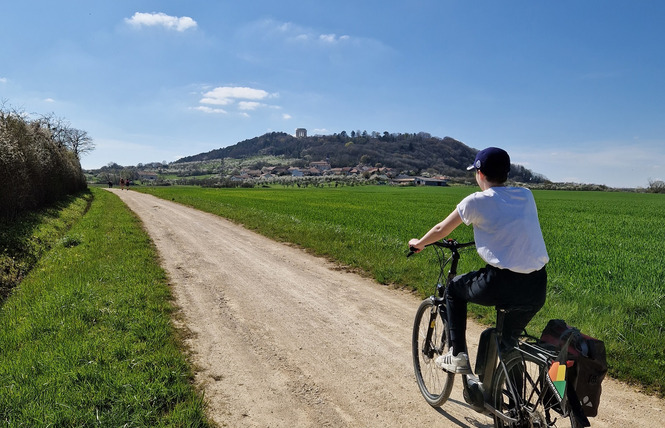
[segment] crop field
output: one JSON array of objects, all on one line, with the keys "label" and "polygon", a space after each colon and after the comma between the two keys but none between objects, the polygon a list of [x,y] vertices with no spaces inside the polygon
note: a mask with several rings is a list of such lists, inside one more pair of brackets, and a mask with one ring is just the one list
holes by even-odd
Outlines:
[{"label": "crop field", "polygon": [[[551,260],[548,266],[548,297],[546,305],[528,327],[531,334],[537,335],[550,318],[559,318],[606,342],[611,374],[617,378],[640,385],[645,389],[662,396],[665,391],[665,348],[663,344],[665,316],[665,272],[662,246],[665,241],[665,199],[662,195],[650,194],[554,191],[534,191],[543,232]],[[275,239],[293,243],[371,277],[386,285],[412,288],[421,295],[431,294],[437,273],[437,264],[432,250],[408,259],[404,256],[409,238],[422,236],[433,225],[449,214],[463,197],[477,189],[470,187],[424,188],[365,187],[316,188],[206,189],[195,187],[155,187],[138,189],[228,218]],[[459,272],[482,267],[482,262],[473,250],[463,254]],[[462,225],[450,236],[460,241],[473,240],[472,228]],[[471,311],[485,322],[492,321],[493,311],[472,304]]]}]

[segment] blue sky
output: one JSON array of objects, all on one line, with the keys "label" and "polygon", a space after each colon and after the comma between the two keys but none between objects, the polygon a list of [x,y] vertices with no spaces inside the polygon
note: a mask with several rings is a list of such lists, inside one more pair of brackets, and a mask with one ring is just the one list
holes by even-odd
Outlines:
[{"label": "blue sky", "polygon": [[214,1],[188,0],[133,1],[3,0],[0,26],[0,101],[11,107],[39,115],[51,113],[90,133],[97,150],[82,157],[83,168],[96,168],[114,162],[124,165],[172,160],[229,145],[273,131],[292,133],[301,126],[311,135],[354,131],[427,132],[438,137],[451,136],[477,149],[498,145],[510,152],[513,161],[553,180],[603,184],[615,187],[647,187],[650,180],[665,178],[665,1],[424,0]]}]

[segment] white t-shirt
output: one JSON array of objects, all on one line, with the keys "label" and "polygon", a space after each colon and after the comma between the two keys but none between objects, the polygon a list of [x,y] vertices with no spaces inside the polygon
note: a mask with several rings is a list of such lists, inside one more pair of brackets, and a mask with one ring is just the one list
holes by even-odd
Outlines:
[{"label": "white t-shirt", "polygon": [[462,220],[466,225],[473,224],[476,247],[481,258],[490,265],[520,273],[528,273],[541,269],[549,260],[539,223],[535,201],[529,189],[517,187],[493,187],[484,191],[471,194],[462,200],[456,207]]}]

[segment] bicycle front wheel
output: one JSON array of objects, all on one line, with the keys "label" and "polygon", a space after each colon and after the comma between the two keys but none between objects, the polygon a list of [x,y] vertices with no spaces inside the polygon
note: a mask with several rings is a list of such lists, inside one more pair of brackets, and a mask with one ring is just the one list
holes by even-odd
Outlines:
[{"label": "bicycle front wheel", "polygon": [[[561,416],[560,402],[555,397],[549,386],[545,384],[545,374],[547,369],[543,361],[531,355],[519,352],[514,352],[503,359],[507,370],[504,371],[500,366],[496,371],[492,385],[492,395],[495,408],[508,417],[513,418],[524,418],[525,426],[562,426],[552,422],[557,419],[550,413],[555,412],[557,417]],[[523,402],[523,407],[519,408],[511,394],[509,384],[515,389]],[[495,416],[494,427],[502,427],[510,426]],[[568,420],[572,428],[580,427],[574,417],[570,416]]]},{"label": "bicycle front wheel", "polygon": [[427,403],[434,407],[442,405],[448,398],[452,389],[455,374],[446,372],[436,366],[435,359],[448,351],[447,328],[447,320],[442,317],[432,298],[422,301],[417,311],[414,323],[412,339],[412,350],[415,375],[420,390]]}]

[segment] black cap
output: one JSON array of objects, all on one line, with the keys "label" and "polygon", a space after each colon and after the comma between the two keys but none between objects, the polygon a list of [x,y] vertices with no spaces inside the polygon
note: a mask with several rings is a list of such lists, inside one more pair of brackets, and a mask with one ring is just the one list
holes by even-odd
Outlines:
[{"label": "black cap", "polygon": [[502,149],[494,147],[489,147],[482,150],[477,153],[474,163],[467,168],[467,170],[477,169],[487,176],[492,177],[498,176],[509,173],[510,169],[510,158],[507,152]]}]

